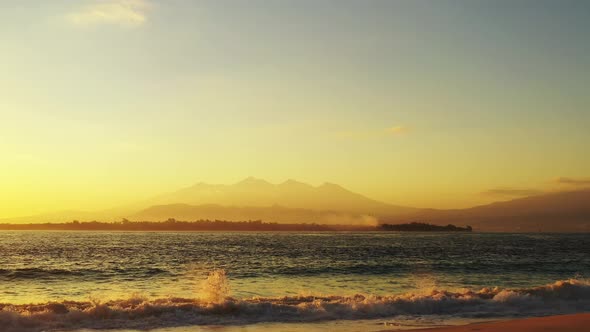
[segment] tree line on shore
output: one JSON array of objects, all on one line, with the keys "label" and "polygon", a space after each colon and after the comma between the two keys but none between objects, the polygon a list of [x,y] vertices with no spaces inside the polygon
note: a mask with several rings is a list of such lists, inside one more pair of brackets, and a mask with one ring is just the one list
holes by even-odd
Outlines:
[{"label": "tree line on shore", "polygon": [[472,226],[461,227],[450,224],[445,226],[441,226],[424,223],[416,222],[401,224],[383,224],[379,226],[386,231],[404,231],[427,232],[472,232]]},{"label": "tree line on shore", "polygon": [[311,223],[292,223],[288,224],[271,222],[264,222],[260,220],[235,221],[219,220],[210,220],[206,219],[193,221],[180,221],[170,217],[168,220],[160,222],[146,221],[132,221],[125,219],[115,222],[102,222],[96,221],[82,222],[75,220],[68,223],[43,223],[21,224],[0,224],[0,230],[22,230],[87,231],[402,231],[421,231],[425,232],[438,231],[454,232],[459,231],[472,231],[470,225],[464,228],[452,225],[440,226],[414,222],[406,224],[383,224],[375,226],[365,225],[334,225]]}]

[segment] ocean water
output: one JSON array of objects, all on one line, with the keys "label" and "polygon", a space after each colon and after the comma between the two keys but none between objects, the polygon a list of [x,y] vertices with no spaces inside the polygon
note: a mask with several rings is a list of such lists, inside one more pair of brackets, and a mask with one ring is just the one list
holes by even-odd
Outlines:
[{"label": "ocean water", "polygon": [[154,329],[158,331],[309,331],[317,330],[362,331],[417,328],[519,316],[531,316],[590,311],[590,236],[586,234],[379,233],[253,233],[197,232],[193,233],[111,232],[26,232],[0,231],[0,331],[90,331],[96,329],[127,331]]}]

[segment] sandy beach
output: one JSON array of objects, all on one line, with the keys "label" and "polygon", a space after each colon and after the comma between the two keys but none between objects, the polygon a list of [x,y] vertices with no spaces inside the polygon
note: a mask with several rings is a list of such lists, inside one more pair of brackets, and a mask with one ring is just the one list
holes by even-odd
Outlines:
[{"label": "sandy beach", "polygon": [[590,331],[590,313],[579,314],[552,316],[546,317],[519,319],[513,320],[485,323],[478,323],[459,326],[436,328],[420,329],[416,331],[433,332],[469,332],[473,331],[484,332],[542,332],[573,332]]}]

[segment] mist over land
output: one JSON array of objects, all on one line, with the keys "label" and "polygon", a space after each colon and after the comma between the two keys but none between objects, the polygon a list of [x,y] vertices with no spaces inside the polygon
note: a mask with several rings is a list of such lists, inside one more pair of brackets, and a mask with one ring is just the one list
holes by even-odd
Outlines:
[{"label": "mist over land", "polygon": [[571,191],[540,193],[526,197],[463,209],[434,209],[407,207],[380,202],[348,190],[336,184],[326,183],[316,187],[292,179],[279,184],[273,184],[261,179],[250,177],[232,185],[221,185],[201,183],[130,205],[97,212],[67,211],[51,214],[0,220],[3,223],[62,223],[74,220],[85,221],[117,221],[123,219],[135,221],[163,221],[171,218],[185,221],[208,220],[258,220],[268,223],[291,224],[315,224],[364,227],[382,224],[395,224],[415,222],[424,222],[436,225],[454,224],[460,226],[471,226],[478,231],[511,232],[590,232],[590,188]]}]

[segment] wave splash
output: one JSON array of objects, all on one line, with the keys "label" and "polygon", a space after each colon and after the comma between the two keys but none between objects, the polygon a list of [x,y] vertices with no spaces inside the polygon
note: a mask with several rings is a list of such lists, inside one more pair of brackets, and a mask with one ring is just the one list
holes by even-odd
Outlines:
[{"label": "wave splash", "polygon": [[440,290],[384,296],[359,295],[351,296],[330,295],[326,296],[257,297],[240,299],[229,297],[229,287],[224,271],[211,272],[201,291],[202,297],[194,299],[170,298],[149,299],[139,295],[133,295],[126,299],[103,301],[96,299],[85,301],[66,301],[24,305],[0,304],[0,326],[6,327],[2,331],[44,331],[56,329],[65,330],[83,328],[128,328],[137,329],[197,325],[224,324],[246,324],[262,322],[306,322],[341,319],[370,319],[390,317],[401,315],[447,315],[464,318],[557,314],[590,311],[590,281],[574,279],[557,281],[552,284],[533,288],[519,289],[485,288],[476,291],[470,290],[455,292]]}]

